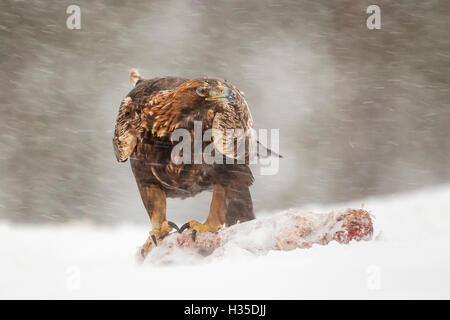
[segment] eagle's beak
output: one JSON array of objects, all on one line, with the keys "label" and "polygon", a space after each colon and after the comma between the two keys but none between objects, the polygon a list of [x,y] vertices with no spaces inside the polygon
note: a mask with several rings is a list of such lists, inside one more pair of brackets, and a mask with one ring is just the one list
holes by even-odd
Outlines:
[{"label": "eagle's beak", "polygon": [[221,86],[217,86],[217,90],[218,94],[213,96],[207,97],[204,99],[207,101],[217,101],[217,100],[229,102],[234,102],[236,97],[234,91],[227,87]]}]

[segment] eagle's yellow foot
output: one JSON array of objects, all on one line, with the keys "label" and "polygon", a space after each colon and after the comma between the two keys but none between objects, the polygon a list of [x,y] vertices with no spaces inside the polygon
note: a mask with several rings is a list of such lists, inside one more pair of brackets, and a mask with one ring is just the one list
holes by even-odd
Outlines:
[{"label": "eagle's yellow foot", "polygon": [[141,248],[141,255],[144,259],[152,247],[153,246],[157,247],[157,240],[161,240],[165,237],[174,229],[179,230],[178,226],[174,223],[169,221],[164,221],[161,225],[159,229],[154,230],[150,231],[150,234],[143,246]]},{"label": "eagle's yellow foot", "polygon": [[186,229],[192,229],[192,237],[195,242],[196,238],[197,233],[204,232],[216,232],[223,226],[221,225],[212,225],[207,223],[203,224],[194,220],[183,225],[179,230],[180,234],[181,233]]}]

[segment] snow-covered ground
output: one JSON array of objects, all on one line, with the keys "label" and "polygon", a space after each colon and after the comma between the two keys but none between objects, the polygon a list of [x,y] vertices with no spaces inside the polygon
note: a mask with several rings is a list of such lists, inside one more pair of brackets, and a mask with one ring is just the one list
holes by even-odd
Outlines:
[{"label": "snow-covered ground", "polygon": [[[0,223],[0,298],[72,298],[203,299],[274,299],[331,298],[450,298],[450,185],[441,187],[377,198],[364,199],[364,207],[375,216],[375,239],[371,241],[351,242],[348,246],[334,242],[326,246],[315,245],[309,249],[299,249],[287,252],[275,251],[259,256],[237,248],[227,248],[223,256],[184,261],[181,255],[179,261],[169,265],[138,264],[135,259],[136,248],[144,241],[148,231],[146,227],[126,226],[111,228],[80,226],[44,226],[38,227],[10,225],[4,222]],[[318,212],[327,212],[333,209],[351,207],[360,208],[362,201],[325,207],[313,206],[306,208]]]}]

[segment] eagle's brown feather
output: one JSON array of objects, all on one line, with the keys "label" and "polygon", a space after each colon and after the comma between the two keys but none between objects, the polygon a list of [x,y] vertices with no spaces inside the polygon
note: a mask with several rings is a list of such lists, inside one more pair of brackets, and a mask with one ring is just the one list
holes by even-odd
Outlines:
[{"label": "eagle's brown feather", "polygon": [[136,144],[137,144],[138,130],[140,130],[140,122],[139,116],[136,112],[134,103],[130,97],[125,97],[127,98],[123,99],[119,109],[118,114],[116,121],[116,125],[113,140],[113,144],[115,153],[117,160],[121,162],[125,162],[134,151]]}]

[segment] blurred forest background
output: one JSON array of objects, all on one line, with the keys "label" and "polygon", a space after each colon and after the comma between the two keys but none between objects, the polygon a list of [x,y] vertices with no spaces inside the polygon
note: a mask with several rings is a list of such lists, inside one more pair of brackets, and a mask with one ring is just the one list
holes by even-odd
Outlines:
[{"label": "blurred forest background", "polygon": [[[245,92],[257,128],[280,128],[280,173],[273,176],[260,176],[255,168],[256,185],[251,189],[257,213],[316,203],[331,203],[431,186],[450,182],[450,1],[352,1],[348,0],[284,1],[257,0],[199,1],[184,0],[120,1],[24,1],[2,0],[0,4],[0,104],[0,219],[21,222],[64,222],[75,221],[148,223],[129,164],[118,164],[115,159],[111,141],[116,113],[121,100],[131,88],[128,78],[129,70],[136,66],[145,77],[173,75],[186,77],[215,76],[227,79]],[[211,194],[203,194],[195,199],[168,201],[168,217],[182,224],[192,218],[204,219],[207,214]],[[81,6],[81,30],[68,30],[66,9],[71,3]],[[381,30],[368,30],[366,9],[371,3],[381,6]]]}]

